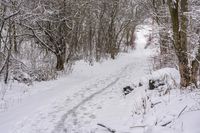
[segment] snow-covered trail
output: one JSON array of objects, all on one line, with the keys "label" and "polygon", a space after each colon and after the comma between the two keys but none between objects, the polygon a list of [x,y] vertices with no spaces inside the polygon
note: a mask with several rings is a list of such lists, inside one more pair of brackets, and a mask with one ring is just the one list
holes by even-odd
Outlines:
[{"label": "snow-covered trail", "polygon": [[[106,121],[108,117],[113,120],[113,119],[119,122],[121,118],[115,117],[119,115],[128,109],[124,110],[122,108],[118,108],[117,104],[119,104],[120,100],[123,96],[121,91],[122,87],[129,85],[134,82],[132,79],[138,80],[141,77],[149,73],[149,65],[148,59],[152,51],[148,49],[146,51],[144,48],[145,43],[146,43],[144,35],[148,29],[143,30],[145,31],[140,31],[140,35],[137,40],[137,49],[131,53],[125,54],[117,61],[112,61],[103,65],[106,67],[102,67],[102,65],[96,66],[99,69],[94,69],[94,71],[98,70],[100,71],[94,74],[92,70],[89,76],[87,76],[87,70],[86,72],[78,71],[66,78],[61,79],[57,81],[51,81],[51,83],[47,83],[36,85],[35,88],[39,88],[43,90],[24,98],[21,103],[11,108],[5,112],[0,114],[0,133],[7,133],[11,132],[16,133],[54,133],[65,132],[74,133],[72,132],[85,133],[87,129],[88,131],[91,130],[96,126],[95,121],[97,122]],[[112,110],[110,113],[107,109]],[[81,72],[80,75],[75,75]],[[118,111],[113,111],[115,108]],[[126,106],[129,108],[132,106]],[[41,87],[46,87],[43,89]],[[123,102],[120,104],[124,104]],[[81,76],[78,78],[76,77]]]}]

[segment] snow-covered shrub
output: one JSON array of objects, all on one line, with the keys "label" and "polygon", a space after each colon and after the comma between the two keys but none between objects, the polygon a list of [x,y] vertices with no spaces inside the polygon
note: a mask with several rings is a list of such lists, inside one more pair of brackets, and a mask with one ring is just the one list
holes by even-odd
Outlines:
[{"label": "snow-covered shrub", "polygon": [[[161,69],[152,73],[152,75],[148,77],[149,81],[147,82],[151,81],[155,81],[154,82],[153,84],[155,92],[160,96],[165,95],[171,91],[169,90],[176,89],[178,86],[180,81],[179,80],[179,75],[178,70],[171,68],[163,68],[165,69]],[[149,83],[148,83],[149,85],[151,84]],[[150,87],[152,86],[147,86]]]},{"label": "snow-covered shrub", "polygon": [[15,80],[19,82],[19,83],[23,83],[27,85],[32,85],[32,82],[35,81],[45,81],[49,80],[56,79],[57,76],[57,72],[49,66],[45,65],[38,67],[34,69],[31,67],[26,66],[24,63],[17,61],[12,61],[10,68],[10,78],[11,80]]},{"label": "snow-covered shrub", "polygon": [[[142,86],[139,86],[140,94],[141,95],[138,95],[134,102],[134,110],[133,115],[136,116],[140,115],[144,115],[150,110],[159,104],[160,104],[160,101],[155,101],[151,99],[154,97],[162,97],[168,95],[166,94],[170,94],[171,91],[174,90],[179,87],[179,85],[178,87],[180,81],[179,74],[178,70],[177,70],[173,68],[164,68],[153,72],[149,75],[146,76],[142,78],[138,84],[142,84]],[[151,81],[155,81],[154,84],[155,88],[153,90],[149,90],[149,83],[150,79]],[[135,84],[137,84],[136,82]],[[136,90],[137,92],[137,89]]]},{"label": "snow-covered shrub", "polygon": [[31,75],[26,74],[28,73],[22,72],[16,72],[16,70],[13,74],[13,80],[15,80],[19,82],[20,83],[24,83],[28,85],[31,85],[32,84],[32,80],[30,76]]},{"label": "snow-covered shrub", "polygon": [[57,78],[57,72],[54,70],[45,68],[41,68],[30,72],[30,77],[31,77],[33,81],[40,81],[38,82],[42,81],[45,81],[55,79]]}]

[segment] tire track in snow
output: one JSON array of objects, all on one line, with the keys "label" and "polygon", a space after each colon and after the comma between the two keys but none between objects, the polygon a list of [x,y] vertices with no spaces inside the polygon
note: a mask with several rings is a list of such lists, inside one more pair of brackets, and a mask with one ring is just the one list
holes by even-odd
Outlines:
[{"label": "tire track in snow", "polygon": [[119,74],[118,73],[116,77],[118,78],[114,78],[116,79],[110,83],[105,87],[96,92],[82,100],[82,101],[71,109],[66,112],[61,118],[61,119],[55,127],[53,131],[51,132],[53,133],[57,133],[62,132],[60,131],[64,129],[64,124],[65,120],[69,117],[68,116],[74,112],[81,106],[92,99],[99,94],[100,94],[115,84],[121,79],[121,76],[124,72],[125,71],[129,68],[128,67],[132,66],[132,64],[129,64],[123,68]]}]

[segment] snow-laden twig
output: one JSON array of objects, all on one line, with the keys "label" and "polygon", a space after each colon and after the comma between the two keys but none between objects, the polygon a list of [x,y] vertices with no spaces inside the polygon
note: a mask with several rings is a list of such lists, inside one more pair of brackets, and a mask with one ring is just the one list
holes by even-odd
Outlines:
[{"label": "snow-laden twig", "polygon": [[159,102],[153,103],[151,104],[151,108],[152,108],[156,105],[162,103],[161,101]]},{"label": "snow-laden twig", "polygon": [[187,107],[187,104],[181,111],[178,116],[178,119],[180,117],[183,112],[184,112]]},{"label": "snow-laden twig", "polygon": [[116,133],[116,130],[112,129],[111,128],[99,123],[97,125],[107,129],[108,131],[112,133]]},{"label": "snow-laden twig", "polygon": [[172,122],[173,121],[171,121],[167,122],[167,123],[160,125],[164,127],[165,126],[166,126]]}]

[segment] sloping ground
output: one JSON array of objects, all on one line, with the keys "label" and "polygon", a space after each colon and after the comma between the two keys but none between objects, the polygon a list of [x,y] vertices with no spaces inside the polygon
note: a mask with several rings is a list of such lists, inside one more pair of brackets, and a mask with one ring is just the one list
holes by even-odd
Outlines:
[{"label": "sloping ground", "polygon": [[[147,76],[146,79],[158,79],[164,81],[165,85],[161,86],[154,90],[146,90],[147,86],[141,87],[140,88],[143,92],[143,96],[141,96],[139,104],[137,101],[136,106],[133,110],[134,111],[132,117],[133,121],[131,123],[133,124],[131,128],[133,132],[140,133],[140,132],[151,133],[200,133],[200,127],[198,126],[200,123],[200,89],[188,90],[181,90],[178,88],[179,80],[179,74],[177,70],[166,68],[152,73],[152,75]],[[143,79],[144,83],[147,84],[147,80]],[[136,107],[140,104],[139,108]]]}]

